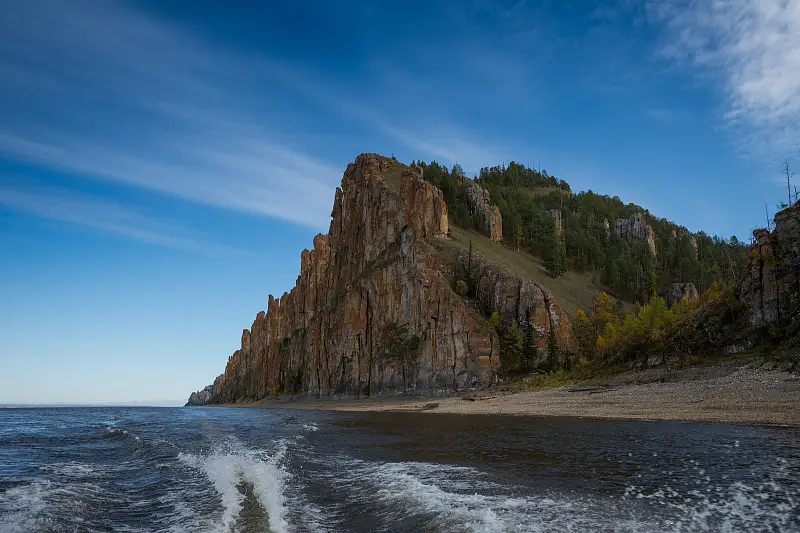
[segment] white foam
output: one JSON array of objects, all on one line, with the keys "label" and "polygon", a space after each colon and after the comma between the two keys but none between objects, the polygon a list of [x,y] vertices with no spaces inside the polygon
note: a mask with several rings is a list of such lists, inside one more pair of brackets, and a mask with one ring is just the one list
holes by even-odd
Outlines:
[{"label": "white foam", "polygon": [[0,533],[19,533],[37,530],[42,513],[47,506],[46,497],[51,491],[52,482],[45,480],[38,480],[28,484],[9,489],[0,496]]},{"label": "white foam", "polygon": [[709,483],[707,475],[697,478],[707,486],[682,493],[667,487],[649,495],[631,487],[622,499],[567,493],[515,496],[510,488],[492,484],[478,470],[425,463],[372,463],[352,459],[337,471],[350,473],[344,483],[355,491],[354,498],[365,503],[378,504],[382,517],[390,523],[416,513],[434,519],[440,531],[465,532],[573,532],[594,531],[652,533],[800,531],[797,491],[771,481],[754,488],[736,482],[724,488]]},{"label": "white foam", "polygon": [[671,531],[680,532],[711,531],[725,533],[746,532],[800,531],[800,493],[774,480],[752,485],[737,481],[726,485],[714,483],[709,476],[698,478],[693,490],[677,489],[667,485],[654,492],[647,492],[635,486],[629,487],[626,491],[625,497],[645,500],[670,511]]},{"label": "white foam", "polygon": [[75,462],[62,462],[41,466],[39,470],[46,472],[55,474],[61,476],[73,477],[78,478],[91,476],[95,474],[95,469],[92,467],[86,464]]},{"label": "white foam", "polygon": [[311,424],[303,424],[301,428],[307,431],[310,431],[315,432],[319,430],[318,426]]},{"label": "white foam", "polygon": [[233,442],[227,448],[205,456],[179,453],[179,460],[192,467],[201,469],[213,484],[220,497],[224,509],[220,526],[223,533],[232,531],[244,503],[244,496],[239,489],[239,485],[243,482],[251,485],[255,496],[269,517],[270,527],[274,533],[288,533],[289,525],[286,519],[285,482],[287,474],[281,465],[287,448],[284,443],[280,443],[276,452],[269,454],[260,450],[249,450]]}]

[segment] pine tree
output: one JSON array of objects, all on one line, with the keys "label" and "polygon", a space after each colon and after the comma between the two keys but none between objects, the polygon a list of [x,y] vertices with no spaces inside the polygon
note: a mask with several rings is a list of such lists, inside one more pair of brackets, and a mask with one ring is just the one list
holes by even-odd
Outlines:
[{"label": "pine tree", "polygon": [[554,222],[552,232],[548,240],[547,248],[547,252],[545,260],[545,265],[548,272],[552,277],[557,277],[563,274],[567,269],[567,261],[565,240],[563,235]]},{"label": "pine tree", "polygon": [[546,367],[548,371],[552,371],[559,366],[560,351],[557,339],[555,330],[551,328],[548,340],[548,354]]},{"label": "pine tree", "polygon": [[529,321],[523,330],[523,339],[521,359],[523,370],[531,370],[535,365],[538,354],[538,349],[535,343],[535,334],[533,325]]}]

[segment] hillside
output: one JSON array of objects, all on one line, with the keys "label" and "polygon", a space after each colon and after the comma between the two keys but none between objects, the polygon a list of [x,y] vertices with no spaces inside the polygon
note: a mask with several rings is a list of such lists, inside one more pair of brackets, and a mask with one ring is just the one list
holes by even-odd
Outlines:
[{"label": "hillside", "polygon": [[[485,233],[485,207],[479,203],[489,202],[502,221],[502,241],[509,249],[520,249],[541,260],[552,278],[577,273],[587,273],[613,295],[627,302],[644,304],[655,294],[667,295],[674,285],[692,284],[701,294],[715,283],[721,285],[738,281],[743,276],[747,261],[747,247],[734,237],[729,239],[692,232],[673,222],[653,215],[643,207],[589,191],[574,193],[565,181],[513,162],[506,166],[484,167],[474,179],[468,179],[457,165],[449,169],[435,162],[427,163],[419,161],[413,164],[423,169],[425,178],[442,190],[450,209],[451,225]],[[485,192],[477,203],[474,191],[476,186]]]},{"label": "hillside", "polygon": [[591,275],[587,273],[567,272],[556,279],[549,275],[543,261],[522,250],[518,251],[501,243],[495,242],[474,230],[450,225],[450,240],[440,243],[443,253],[447,253],[447,247],[460,251],[469,251],[470,241],[474,251],[494,263],[520,277],[545,285],[568,314],[572,317],[578,309],[591,309],[595,301],[601,290],[591,279]]}]

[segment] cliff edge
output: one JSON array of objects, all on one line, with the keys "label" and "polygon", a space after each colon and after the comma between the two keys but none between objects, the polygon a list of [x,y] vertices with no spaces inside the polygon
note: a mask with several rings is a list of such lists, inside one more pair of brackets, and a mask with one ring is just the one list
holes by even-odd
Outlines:
[{"label": "cliff edge", "polygon": [[[240,348],[229,358],[224,372],[212,385],[209,403],[232,403],[252,401],[276,394],[359,397],[482,388],[494,383],[500,364],[498,335],[484,317],[502,300],[484,294],[480,300],[465,298],[453,291],[451,274],[455,265],[439,251],[448,244],[448,211],[440,190],[422,178],[422,171],[376,154],[362,154],[349,164],[334,199],[330,230],[314,237],[314,248],[301,253],[301,270],[294,288],[277,299],[270,294],[266,312],[259,312],[250,329],[243,329]],[[556,328],[568,352],[574,344],[569,323],[545,291],[525,299],[527,308],[512,317],[523,321],[537,315],[545,329]],[[519,294],[520,284],[516,279],[506,284]],[[474,263],[476,270],[487,270],[486,265]]]}]

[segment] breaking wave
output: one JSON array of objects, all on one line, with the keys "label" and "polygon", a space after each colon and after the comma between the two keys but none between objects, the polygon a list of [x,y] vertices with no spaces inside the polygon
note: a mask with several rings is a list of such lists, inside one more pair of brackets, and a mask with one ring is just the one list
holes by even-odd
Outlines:
[{"label": "breaking wave", "polygon": [[288,533],[289,527],[286,517],[287,512],[285,491],[288,474],[283,465],[287,444],[282,440],[271,453],[261,450],[246,449],[235,441],[230,441],[223,450],[215,451],[207,455],[180,453],[178,457],[181,462],[190,467],[202,470],[219,494],[223,508],[220,526],[222,532],[233,531],[245,503],[245,493],[241,486],[251,490],[268,517],[270,529],[275,533]]}]

